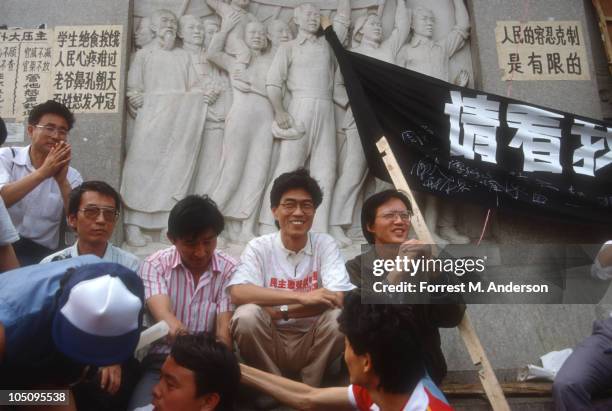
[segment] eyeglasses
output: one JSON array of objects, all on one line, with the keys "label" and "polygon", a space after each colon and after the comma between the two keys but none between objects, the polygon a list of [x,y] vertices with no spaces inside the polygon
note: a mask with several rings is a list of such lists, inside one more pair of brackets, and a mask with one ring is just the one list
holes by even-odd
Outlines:
[{"label": "eyeglasses", "polygon": [[398,216],[403,222],[409,222],[412,215],[412,214],[408,212],[402,211],[392,211],[376,216],[388,221],[395,221]]},{"label": "eyeglasses", "polygon": [[312,201],[304,201],[300,202],[290,200],[280,204],[284,210],[291,213],[295,211],[299,206],[305,214],[310,214],[314,212],[314,205]]},{"label": "eyeglasses", "polygon": [[119,213],[115,208],[109,207],[101,207],[92,206],[84,208],[78,210],[82,211],[84,216],[89,219],[93,220],[97,219],[101,212],[102,213],[103,219],[107,222],[115,222],[119,214]]},{"label": "eyeglasses", "polygon": [[52,135],[56,135],[59,137],[65,137],[69,134],[69,130],[62,128],[58,128],[53,126],[47,125],[35,125],[34,127],[41,129],[43,129],[47,134]]}]

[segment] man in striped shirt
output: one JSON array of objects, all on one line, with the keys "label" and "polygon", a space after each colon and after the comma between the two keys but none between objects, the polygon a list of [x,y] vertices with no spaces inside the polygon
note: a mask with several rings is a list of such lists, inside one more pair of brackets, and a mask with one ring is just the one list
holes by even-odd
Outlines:
[{"label": "man in striped shirt", "polygon": [[[173,246],[155,253],[145,259],[139,272],[144,284],[147,306],[155,322],[164,320],[170,327],[169,338],[171,342],[178,333],[185,331],[193,333],[205,331],[215,333],[218,339],[231,349],[233,345],[229,329],[229,323],[233,309],[226,288],[234,271],[237,262],[222,252],[216,250],[217,238],[224,226],[223,217],[212,200],[206,197],[191,195],[180,201],[170,211],[168,223],[168,238]],[[152,398],[152,388],[159,380],[160,368],[171,349],[166,342],[153,346],[143,361],[143,375],[133,394],[129,410],[149,404]]]}]

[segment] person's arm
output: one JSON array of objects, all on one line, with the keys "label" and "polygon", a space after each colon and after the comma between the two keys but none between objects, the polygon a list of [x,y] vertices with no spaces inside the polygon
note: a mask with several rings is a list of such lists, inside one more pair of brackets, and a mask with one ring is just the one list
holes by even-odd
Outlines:
[{"label": "person's arm", "polygon": [[240,21],[240,15],[237,13],[231,13],[223,18],[219,31],[214,34],[209,45],[207,52],[207,56],[208,60],[229,72],[232,62],[232,58],[223,51],[229,33]]},{"label": "person's arm", "polygon": [[337,11],[333,19],[333,28],[340,42],[344,44],[349,31],[351,15],[351,9],[350,0],[338,0],[338,6]]},{"label": "person's arm", "polygon": [[469,21],[469,16],[463,0],[453,0],[455,12],[455,25],[447,37],[446,42],[446,46],[449,58],[462,48],[469,35],[470,24]]},{"label": "person's arm", "polygon": [[177,318],[172,310],[171,301],[169,295],[158,294],[150,297],[146,302],[148,308],[155,321],[155,322],[164,321],[169,325],[169,334],[172,339],[176,334],[186,330],[185,325]]},{"label": "person's arm", "polygon": [[309,307],[323,305],[332,308],[342,306],[337,294],[324,288],[319,288],[306,293],[285,291],[263,287],[251,284],[238,284],[230,287],[229,291],[233,304],[237,305],[241,305],[250,303],[262,306],[275,306],[287,304],[298,304]]},{"label": "person's arm", "polygon": [[5,184],[0,191],[0,195],[4,201],[7,208],[18,202],[46,179],[54,176],[60,172],[64,167],[68,167],[70,160],[70,147],[67,143],[61,142],[52,148],[40,167],[19,180],[14,182]]},{"label": "person's arm", "polygon": [[454,7],[455,11],[455,15],[456,25],[463,29],[468,30],[470,26],[468,12],[466,8],[463,0],[453,0]]},{"label": "person's arm", "polygon": [[218,314],[216,320],[215,333],[218,340],[223,343],[233,352],[233,341],[230,330],[230,321],[234,312],[228,311],[230,312],[222,312]]},{"label": "person's arm", "polygon": [[288,69],[290,62],[291,46],[287,44],[281,44],[279,47],[268,72],[266,80],[266,92],[275,114],[275,119],[279,127],[283,129],[288,129],[294,126],[294,122],[292,117],[287,111],[283,104],[283,94],[282,90],[287,78],[288,73]]},{"label": "person's arm", "polygon": [[304,410],[349,410],[353,409],[350,403],[347,392],[347,387],[316,388],[283,377],[268,373],[246,365],[240,364],[241,370],[242,382],[247,385],[273,397],[283,404],[295,409]]},{"label": "person's arm", "polygon": [[0,272],[6,271],[18,268],[20,267],[19,263],[13,248],[11,244],[6,244],[8,245],[0,246]]},{"label": "person's arm", "polygon": [[398,37],[392,39],[395,41],[394,50],[394,57],[399,50],[406,41],[410,32],[411,28],[412,12],[407,8],[406,4],[406,0],[398,0],[397,5],[395,19],[395,24],[392,37]]},{"label": "person's arm", "polygon": [[57,173],[53,176],[60,190],[61,195],[63,202],[65,215],[68,211],[69,197],[72,187],[67,177],[69,169],[71,156],[69,155],[67,163],[63,167],[59,169]]}]

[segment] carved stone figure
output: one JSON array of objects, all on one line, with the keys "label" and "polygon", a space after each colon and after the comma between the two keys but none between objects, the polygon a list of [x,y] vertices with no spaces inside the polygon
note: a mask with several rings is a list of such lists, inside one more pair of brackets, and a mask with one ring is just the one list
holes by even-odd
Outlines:
[{"label": "carved stone figure", "polygon": [[237,58],[237,61],[242,64],[248,64],[250,53],[247,46],[244,42],[244,33],[247,24],[251,22],[257,22],[258,20],[254,15],[247,10],[251,0],[231,0],[229,5],[221,0],[206,0],[207,4],[224,20],[228,18],[230,14],[237,14],[240,18],[240,20],[227,36],[225,51],[229,54]]},{"label": "carved stone figure", "polygon": [[[323,191],[323,201],[318,210],[314,222],[313,231],[327,232],[331,199],[336,178],[337,146],[336,146],[334,110],[332,101],[335,71],[335,61],[332,50],[324,37],[316,37],[320,26],[320,11],[317,5],[306,3],[295,8],[294,13],[295,21],[298,27],[298,33],[295,39],[280,45],[268,73],[267,84],[267,93],[274,108],[276,125],[282,129],[304,130],[304,133],[295,138],[280,140],[278,161],[270,181],[281,174],[305,165],[310,169],[311,174],[319,183]],[[346,37],[349,25],[350,13],[350,0],[339,0],[337,13],[333,21],[333,27],[341,41]],[[274,220],[270,211],[269,195],[271,184],[267,187],[262,208],[260,222],[269,227],[263,229],[269,232]],[[286,86],[291,95],[291,101],[288,108],[283,105],[282,89]]]},{"label": "carved stone figure", "polygon": [[180,35],[183,39],[184,49],[190,52],[194,69],[197,74],[200,88],[204,90],[208,100],[208,104],[201,145],[196,166],[194,181],[190,192],[198,194],[210,194],[218,182],[221,170],[218,163],[222,153],[225,120],[231,101],[228,76],[216,66],[208,61],[208,53],[206,48],[219,28],[216,19],[207,19],[203,21],[192,15],[182,16],[179,22]]},{"label": "carved stone figure", "polygon": [[267,181],[273,141],[271,127],[274,116],[273,110],[266,93],[266,76],[272,57],[268,49],[265,26],[259,22],[249,22],[244,31],[244,41],[250,52],[249,63],[245,66],[237,58],[222,51],[229,32],[240,22],[238,14],[230,14],[222,20],[221,30],[214,36],[209,48],[209,59],[229,72],[233,91],[232,105],[227,116],[223,141],[223,150],[220,162],[215,163],[221,170],[219,183],[210,195],[217,203],[223,215],[228,219],[241,222],[240,233],[235,239],[245,243],[256,236],[256,229],[262,197]]},{"label": "carved stone figure", "polygon": [[165,229],[169,212],[173,205],[187,194],[192,179],[206,112],[206,102],[201,91],[195,90],[198,80],[188,52],[175,47],[177,20],[172,11],[158,10],[153,13],[151,29],[155,34],[155,39],[151,44],[137,52],[128,74],[128,102],[137,112],[133,138],[124,163],[121,191],[125,206],[126,241],[133,246],[144,246],[147,242],[140,229],[161,230]]},{"label": "carved stone figure", "polygon": [[282,42],[287,42],[293,38],[291,31],[287,23],[279,19],[275,19],[270,21],[267,25],[267,37],[271,44],[271,53],[273,57],[276,51]]},{"label": "carved stone figure", "polygon": [[134,43],[137,49],[142,48],[151,42],[154,38],[154,34],[151,28],[151,20],[149,17],[145,17],[140,20],[140,23],[135,31],[134,36]]},{"label": "carved stone figure", "polygon": [[[465,43],[469,35],[469,16],[462,0],[453,0],[456,24],[444,39],[433,41],[435,18],[433,11],[420,5],[414,9],[412,17],[412,38],[402,49],[398,58],[399,62],[405,67],[445,81],[452,81],[449,77],[449,60]],[[437,244],[443,244],[449,242],[460,244],[469,243],[469,238],[459,233],[455,228],[456,218],[456,208],[449,204],[443,204],[438,197],[426,194],[425,219]],[[461,72],[455,82],[467,84],[466,72]]]},{"label": "carved stone figure", "polygon": [[[330,232],[341,246],[349,246],[352,242],[344,232],[342,226],[348,226],[352,223],[355,206],[367,175],[367,164],[353,115],[350,106],[344,118],[344,128],[346,137],[345,146],[346,153],[345,158],[339,168],[339,175],[332,200],[330,216]],[[410,17],[404,0],[399,0],[396,10],[395,23],[393,31],[387,39],[383,39],[382,21],[378,14],[368,14],[357,19],[354,25],[351,51],[356,52],[391,63],[396,63],[396,56],[407,39],[410,29]]]}]

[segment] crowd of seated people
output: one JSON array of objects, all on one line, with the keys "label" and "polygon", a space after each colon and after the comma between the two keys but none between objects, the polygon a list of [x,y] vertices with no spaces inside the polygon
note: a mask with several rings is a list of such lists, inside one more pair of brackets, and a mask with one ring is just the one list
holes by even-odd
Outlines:
[{"label": "crowd of seated people", "polygon": [[[438,386],[446,376],[446,363],[441,347],[439,328],[459,325],[466,307],[456,296],[438,304],[369,304],[361,298],[374,258],[429,257],[431,248],[417,240],[409,240],[411,202],[399,191],[389,190],[375,194],[363,203],[361,228],[371,248],[346,263],[335,240],[327,234],[310,231],[323,195],[320,187],[304,168],[286,173],[274,179],[270,196],[271,209],[279,231],[250,240],[238,261],[217,248],[217,239],[224,229],[224,219],[211,197],[190,195],[177,202],[169,213],[167,235],[171,246],[141,260],[110,242],[121,208],[121,197],[113,187],[102,181],[81,181],[80,174],[70,167],[70,146],[66,139],[75,119],[64,106],[48,102],[35,108],[29,118],[30,147],[0,149],[0,273],[0,306],[0,383],[3,388],[70,388],[70,402],[64,409],[107,410],[233,410],[240,381],[259,392],[254,405],[263,409],[278,402],[301,409],[420,410],[451,410]],[[139,362],[133,356],[144,313],[155,323],[164,321],[169,327],[168,335],[152,344]],[[351,385],[343,388],[320,388],[327,370],[343,353]],[[78,237],[73,246],[57,251],[62,216]],[[393,271],[380,278],[389,284],[403,280]],[[436,281],[452,281],[427,272]],[[609,259],[601,258],[600,266],[610,266]]]}]

